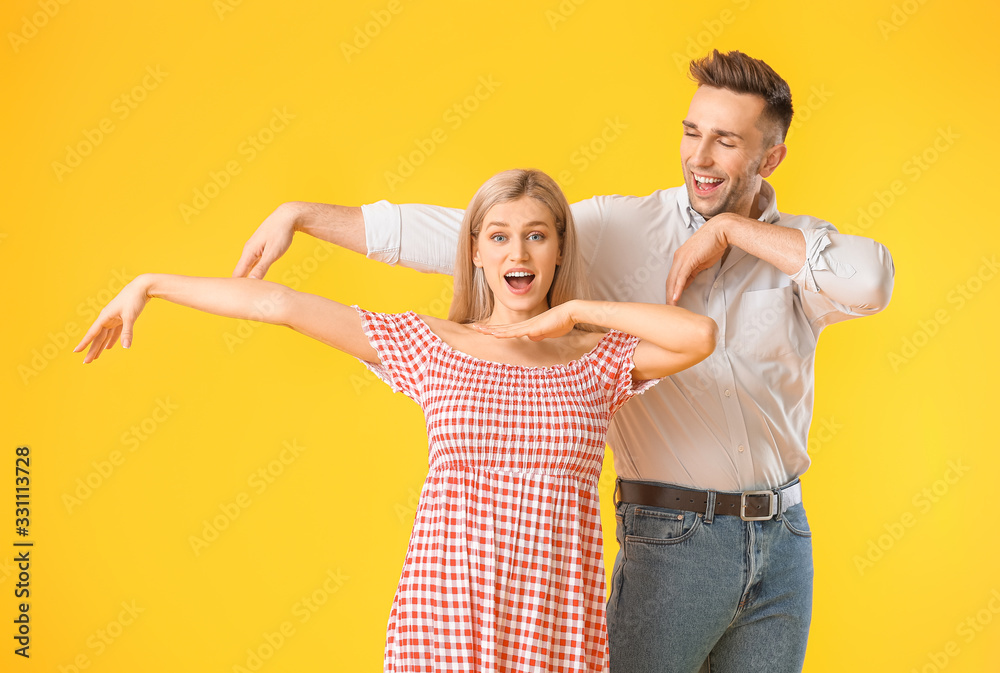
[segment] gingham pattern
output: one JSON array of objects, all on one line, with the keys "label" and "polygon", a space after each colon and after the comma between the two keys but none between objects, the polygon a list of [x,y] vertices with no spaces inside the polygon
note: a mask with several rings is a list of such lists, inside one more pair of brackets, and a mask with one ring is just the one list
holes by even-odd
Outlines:
[{"label": "gingham pattern", "polygon": [[620,332],[610,331],[591,352],[568,364],[546,368],[526,367],[483,361],[450,348],[414,313],[387,315],[359,310],[369,341],[379,354],[381,365],[365,364],[391,387],[415,399],[424,408],[429,442],[429,473],[422,490],[410,542],[388,624],[384,671],[431,672],[447,671],[587,672],[607,670],[604,578],[600,516],[597,489],[608,422],[615,409],[654,382],[631,383],[632,355],[638,339]]}]

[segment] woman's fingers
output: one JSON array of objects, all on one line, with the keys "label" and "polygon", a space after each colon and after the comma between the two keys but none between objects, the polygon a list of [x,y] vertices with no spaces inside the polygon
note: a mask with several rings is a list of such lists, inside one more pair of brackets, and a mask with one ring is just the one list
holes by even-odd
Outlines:
[{"label": "woman's fingers", "polygon": [[76,347],[73,350],[73,352],[79,352],[85,349],[88,343],[89,343],[104,329],[102,316],[99,316],[90,327]]},{"label": "woman's fingers", "polygon": [[476,324],[475,328],[482,333],[499,338],[511,338],[528,334],[528,328],[522,327],[515,325],[498,325]]},{"label": "woman's fingers", "polygon": [[85,364],[94,361],[99,355],[103,347],[106,335],[103,327],[100,332],[93,337],[90,343],[90,347],[85,357],[84,362]]},{"label": "woman's fingers", "polygon": [[131,324],[119,319],[109,319],[101,316],[94,323],[74,349],[74,352],[80,352],[90,346],[83,363],[88,363],[97,359],[103,350],[110,349],[124,332],[126,327],[129,329],[129,338],[131,342]]},{"label": "woman's fingers", "polygon": [[118,330],[121,336],[122,347],[127,349],[131,347],[133,339],[133,331],[135,319],[131,317],[122,315],[122,324]]}]

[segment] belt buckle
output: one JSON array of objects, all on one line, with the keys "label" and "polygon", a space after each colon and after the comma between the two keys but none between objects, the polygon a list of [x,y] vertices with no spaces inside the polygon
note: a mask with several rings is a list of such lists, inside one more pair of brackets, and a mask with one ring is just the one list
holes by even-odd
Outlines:
[{"label": "belt buckle", "polygon": [[[777,514],[777,499],[773,491],[767,490],[759,490],[757,491],[747,491],[741,493],[740,518],[745,521],[758,521],[769,520]],[[766,494],[769,498],[768,513],[766,516],[746,516],[747,497],[762,496]]]}]

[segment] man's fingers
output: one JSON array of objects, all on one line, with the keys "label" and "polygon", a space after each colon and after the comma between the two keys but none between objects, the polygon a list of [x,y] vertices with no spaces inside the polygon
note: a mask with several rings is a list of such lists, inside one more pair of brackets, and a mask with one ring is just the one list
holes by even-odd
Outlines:
[{"label": "man's fingers", "polygon": [[667,304],[675,306],[682,292],[690,282],[692,276],[685,262],[675,262],[668,274],[667,285]]},{"label": "man's fingers", "polygon": [[249,243],[243,250],[240,258],[232,274],[234,278],[246,277],[253,268],[255,264],[260,257],[261,253],[260,247],[249,247]]},{"label": "man's fingers", "polygon": [[256,264],[249,273],[247,277],[254,279],[263,279],[270,267],[277,258],[276,256],[268,254],[266,249],[259,257]]}]

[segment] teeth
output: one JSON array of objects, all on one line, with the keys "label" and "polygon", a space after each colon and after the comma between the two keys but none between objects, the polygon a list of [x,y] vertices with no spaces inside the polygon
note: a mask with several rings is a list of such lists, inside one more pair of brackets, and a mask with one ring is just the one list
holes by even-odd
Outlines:
[{"label": "teeth", "polygon": [[535,275],[528,272],[510,272],[506,274],[505,273],[505,277],[526,277]]},{"label": "teeth", "polygon": [[724,180],[721,178],[716,178],[702,177],[697,175],[693,175],[695,180],[700,183],[718,183]]}]

